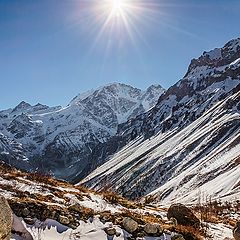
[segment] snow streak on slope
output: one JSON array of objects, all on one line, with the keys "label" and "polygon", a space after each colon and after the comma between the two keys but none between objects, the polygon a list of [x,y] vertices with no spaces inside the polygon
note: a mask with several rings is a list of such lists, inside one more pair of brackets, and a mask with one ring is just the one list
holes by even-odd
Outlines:
[{"label": "snow streak on slope", "polygon": [[[227,197],[228,194],[235,198],[239,193],[239,188],[237,168],[239,164],[239,109],[240,66],[237,61],[240,57],[240,39],[234,39],[215,52],[205,53],[197,59],[192,60],[185,77],[165,92],[160,98],[156,106],[146,113],[140,115],[119,126],[117,135],[106,142],[104,146],[100,146],[98,150],[101,154],[96,161],[107,162],[83,180],[87,185],[96,188],[100,188],[105,185],[110,186],[126,196],[133,198],[146,195],[156,190],[160,199],[174,200],[174,198],[191,201],[196,201],[196,189],[205,185],[210,195],[214,197]],[[215,188],[204,184],[220,180],[220,176],[225,177],[230,184],[229,188]],[[189,188],[194,195],[188,194]]]},{"label": "snow streak on slope", "polygon": [[161,133],[143,142],[141,138],[130,143],[111,158],[108,162],[97,169],[83,180],[90,186],[96,188],[100,188],[106,184],[119,192],[124,193],[126,196],[134,198],[148,194],[154,194],[160,200],[166,204],[172,201],[188,202],[194,202],[198,201],[200,191],[206,198],[206,195],[216,198],[236,198],[240,196],[240,188],[239,184],[240,176],[239,166],[240,136],[240,91],[225,100],[215,105],[202,116],[187,127],[178,132],[177,129],[161,134]]}]

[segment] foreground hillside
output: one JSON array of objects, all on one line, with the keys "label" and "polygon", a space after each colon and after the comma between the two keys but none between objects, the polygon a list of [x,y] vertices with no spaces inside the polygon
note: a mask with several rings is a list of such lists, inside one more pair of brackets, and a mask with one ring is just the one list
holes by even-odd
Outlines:
[{"label": "foreground hillside", "polygon": [[[104,191],[98,193],[79,186],[77,187],[68,183],[55,180],[48,176],[36,174],[28,174],[12,168],[4,164],[0,164],[0,195],[7,199],[14,214],[14,220],[12,228],[12,240],[32,239],[37,240],[69,239],[99,240],[114,239],[118,240],[129,239],[159,239],[175,240],[208,239],[215,239],[222,240],[226,237],[232,237],[232,230],[237,221],[239,208],[240,206],[235,203],[229,204],[222,208],[228,210],[217,215],[213,211],[208,210],[209,217],[203,217],[204,210],[209,208],[199,209],[200,205],[192,206],[192,211],[183,206],[181,208],[189,216],[185,219],[179,218],[174,209],[160,208],[153,205],[147,205],[150,199],[141,202],[131,202],[120,196],[110,192]],[[0,222],[7,217],[7,212],[1,212],[4,207],[4,202],[1,197]],[[173,214],[176,218],[169,219]],[[2,230],[2,226],[0,226],[0,235]],[[201,224],[198,218],[202,219]]]}]

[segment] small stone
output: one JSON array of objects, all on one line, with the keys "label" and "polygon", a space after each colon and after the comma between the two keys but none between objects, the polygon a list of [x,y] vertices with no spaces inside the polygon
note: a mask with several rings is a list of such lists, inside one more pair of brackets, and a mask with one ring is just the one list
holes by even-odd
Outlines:
[{"label": "small stone", "polygon": [[24,208],[22,211],[22,215],[25,217],[29,216],[30,212],[28,209],[29,208]]},{"label": "small stone", "polygon": [[59,218],[59,222],[64,225],[68,225],[70,222],[68,218],[68,217],[60,215]]},{"label": "small stone", "polygon": [[171,231],[170,231],[166,229],[164,229],[163,232],[164,234],[171,235],[172,234]]},{"label": "small stone", "polygon": [[176,227],[177,225],[177,219],[173,217],[171,217],[170,220],[172,223],[172,225]]},{"label": "small stone", "polygon": [[27,223],[29,225],[34,225],[35,223],[35,219],[29,218],[24,218],[25,223]]},{"label": "small stone", "polygon": [[74,230],[79,226],[79,223],[70,223],[68,226]]},{"label": "small stone", "polygon": [[135,232],[138,228],[138,223],[134,220],[128,217],[125,217],[123,220],[122,225],[123,223],[123,227],[127,232],[131,233]]},{"label": "small stone", "polygon": [[56,211],[52,211],[51,213],[50,211],[49,218],[51,219],[55,219],[56,217]]},{"label": "small stone", "polygon": [[104,229],[107,235],[112,236],[116,235],[116,229],[112,227],[109,227]]},{"label": "small stone", "polygon": [[180,234],[178,234],[173,236],[172,235],[171,240],[185,240],[183,236]]},{"label": "small stone", "polygon": [[82,212],[83,208],[80,204],[76,203],[74,204],[71,205],[71,207],[70,205],[68,209],[79,213],[80,212]]}]

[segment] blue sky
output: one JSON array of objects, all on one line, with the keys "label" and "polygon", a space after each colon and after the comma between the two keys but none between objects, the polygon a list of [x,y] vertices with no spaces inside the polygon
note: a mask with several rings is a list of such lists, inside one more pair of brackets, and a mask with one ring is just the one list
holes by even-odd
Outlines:
[{"label": "blue sky", "polygon": [[179,80],[185,73],[192,58],[197,57],[205,50],[209,50],[223,45],[229,40],[240,36],[239,18],[240,6],[240,0],[132,0],[132,5],[138,7],[137,12],[133,9],[126,14],[126,20],[130,25],[128,32],[121,19],[117,18],[111,19],[107,26],[100,32],[103,27],[106,14],[101,12],[101,0],[0,0],[0,81],[1,85],[0,104],[0,109],[16,106],[22,99],[34,105],[39,102],[49,105],[67,105],[72,98],[79,93],[112,82],[123,82],[143,89],[152,84],[158,83],[167,88]]}]

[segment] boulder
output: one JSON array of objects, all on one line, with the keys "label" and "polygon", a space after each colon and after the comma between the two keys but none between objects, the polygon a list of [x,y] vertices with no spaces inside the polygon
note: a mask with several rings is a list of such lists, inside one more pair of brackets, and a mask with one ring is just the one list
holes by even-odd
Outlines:
[{"label": "boulder", "polygon": [[131,233],[135,232],[138,228],[138,223],[134,220],[132,218],[126,217],[123,219],[122,225],[123,223],[123,227],[127,232]]},{"label": "boulder", "polygon": [[235,240],[240,240],[240,222],[237,222],[237,223],[233,230],[233,236]]},{"label": "boulder", "polygon": [[193,226],[197,228],[201,227],[200,226],[200,222],[199,220],[193,213],[189,208],[182,204],[174,204],[169,207],[167,215],[168,219],[175,218],[178,224],[186,226]]},{"label": "boulder", "polygon": [[11,236],[11,231],[13,220],[13,216],[12,211],[6,199],[2,196],[0,196],[0,240],[9,240]]},{"label": "boulder", "polygon": [[107,235],[112,236],[116,235],[116,233],[117,233],[115,228],[113,227],[108,227],[103,230],[105,231]]},{"label": "boulder", "polygon": [[158,224],[153,224],[149,223],[145,225],[144,228],[145,233],[147,233],[149,235],[161,235],[163,231],[160,225]]}]

